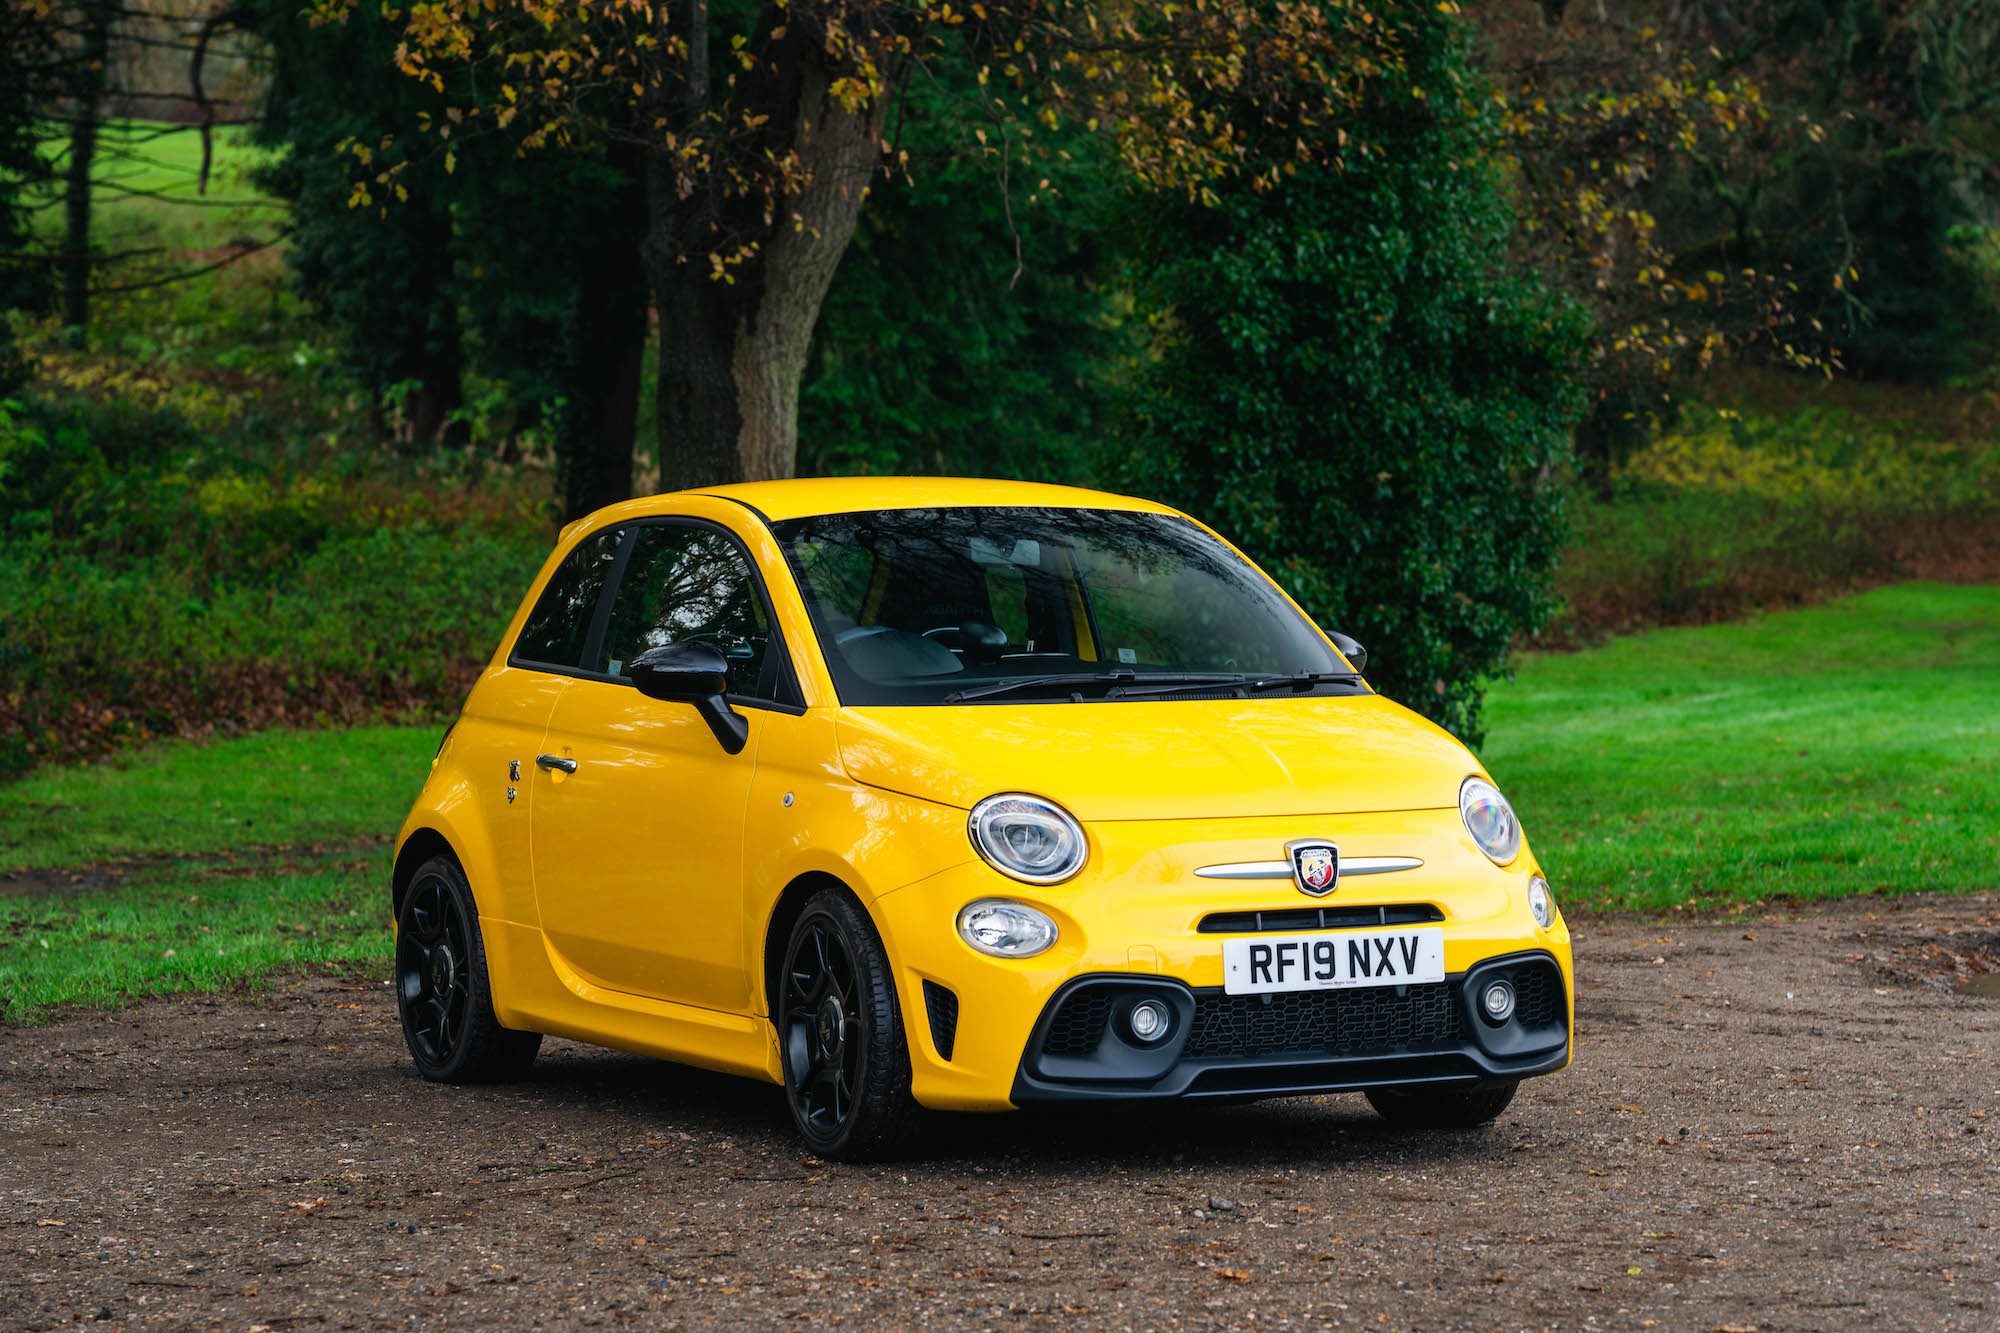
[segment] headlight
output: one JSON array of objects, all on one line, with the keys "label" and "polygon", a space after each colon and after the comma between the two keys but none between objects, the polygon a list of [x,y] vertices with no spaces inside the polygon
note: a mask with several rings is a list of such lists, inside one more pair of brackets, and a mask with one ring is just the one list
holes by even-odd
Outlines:
[{"label": "headlight", "polygon": [[969,904],[958,913],[957,928],[966,942],[983,953],[999,957],[1019,958],[1035,955],[1049,948],[1057,939],[1057,927],[1052,919],[1038,910],[1021,903],[1003,899],[982,899]]},{"label": "headlight", "polygon": [[1546,930],[1550,927],[1554,918],[1554,911],[1547,881],[1538,875],[1530,879],[1528,890],[1528,902],[1534,917],[1540,927]]},{"label": "headlight", "polygon": [[1053,884],[1072,878],[1083,866],[1088,848],[1081,827],[1067,812],[1050,802],[1030,795],[1011,793],[989,797],[976,804],[968,819],[968,834],[978,853],[994,867],[1015,878],[1034,884]]},{"label": "headlight", "polygon": [[1497,864],[1504,865],[1512,861],[1518,853],[1522,837],[1519,822],[1507,800],[1491,782],[1476,776],[1469,776],[1461,783],[1459,805],[1465,827],[1484,853]]}]

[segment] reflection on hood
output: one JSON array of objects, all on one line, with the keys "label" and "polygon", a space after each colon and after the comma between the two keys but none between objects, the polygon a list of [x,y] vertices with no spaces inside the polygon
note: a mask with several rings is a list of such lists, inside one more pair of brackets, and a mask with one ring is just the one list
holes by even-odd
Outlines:
[{"label": "reflection on hood", "polygon": [[1085,821],[1321,814],[1455,807],[1460,780],[1478,766],[1461,744],[1433,723],[1378,695],[1316,698],[862,708],[843,710],[838,726],[841,764],[857,782],[964,809],[996,791],[1023,791],[1055,800]]}]

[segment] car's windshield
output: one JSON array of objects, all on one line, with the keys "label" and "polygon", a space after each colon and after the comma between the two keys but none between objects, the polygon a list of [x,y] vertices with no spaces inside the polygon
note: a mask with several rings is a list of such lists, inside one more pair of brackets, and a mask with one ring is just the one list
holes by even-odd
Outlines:
[{"label": "car's windshield", "polygon": [[854,704],[921,704],[993,699],[1138,697],[1147,687],[1181,684],[1219,689],[1281,677],[1341,677],[1324,688],[1360,689],[1346,679],[1349,668],[1278,590],[1223,544],[1186,519],[1155,513],[1061,508],[967,507],[843,513],[778,522],[772,526],[800,584],[843,702]]}]

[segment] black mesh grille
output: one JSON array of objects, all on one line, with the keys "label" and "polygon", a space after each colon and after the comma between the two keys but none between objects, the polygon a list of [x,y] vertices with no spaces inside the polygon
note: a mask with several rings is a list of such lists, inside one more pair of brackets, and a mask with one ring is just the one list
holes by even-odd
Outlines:
[{"label": "black mesh grille", "polygon": [[1525,1027],[1567,1024],[1567,1007],[1559,972],[1552,964],[1536,963],[1516,969],[1511,978],[1516,990],[1516,1019]]},{"label": "black mesh grille", "polygon": [[952,1059],[959,1013],[959,1001],[954,991],[926,979],[923,983],[924,998],[935,1050],[944,1061]]},{"label": "black mesh grille", "polygon": [[1464,1020],[1453,983],[1444,982],[1258,996],[1199,995],[1185,1058],[1321,1052],[1343,1055],[1454,1044],[1466,1039]]},{"label": "black mesh grille", "polygon": [[1087,1056],[1096,1050],[1106,1030],[1113,1001],[1113,994],[1103,986],[1078,990],[1064,1000],[1052,1019],[1042,1049],[1049,1056]]},{"label": "black mesh grille", "polygon": [[1203,918],[1198,927],[1199,933],[1253,933],[1407,925],[1442,921],[1445,915],[1433,904],[1396,904],[1371,906],[1314,908],[1308,907],[1214,913]]}]

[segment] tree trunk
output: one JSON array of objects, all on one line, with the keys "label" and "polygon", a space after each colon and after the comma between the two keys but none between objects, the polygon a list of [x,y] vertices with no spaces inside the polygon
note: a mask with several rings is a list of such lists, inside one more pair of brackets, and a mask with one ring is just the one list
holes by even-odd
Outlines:
[{"label": "tree trunk", "polygon": [[406,336],[390,366],[390,384],[415,384],[404,404],[404,422],[411,449],[437,443],[461,448],[470,440],[470,424],[455,416],[464,405],[462,340],[456,300],[450,286],[452,270],[452,224],[449,215],[413,199],[395,221],[402,227],[405,255],[403,305],[423,318],[409,320],[403,331]]},{"label": "tree trunk", "polygon": [[71,129],[65,196],[66,235],[62,265],[65,325],[80,332],[87,328],[92,275],[91,238],[92,176],[115,5],[101,2],[85,7],[81,66],[73,88],[74,118]]},{"label": "tree trunk", "polygon": [[[774,122],[791,124],[790,140],[776,146],[796,150],[809,181],[767,220],[756,203],[685,196],[679,188],[671,156],[662,151],[647,155],[647,201],[652,214],[644,256],[661,318],[658,449],[663,488],[673,489],[792,476],[796,465],[798,392],[813,329],[836,267],[852,236],[878,158],[887,98],[848,112],[829,91],[840,71],[814,59],[803,30],[781,40],[799,49],[769,58],[765,68],[787,71],[785,83],[769,90]],[[717,247],[709,223],[720,216],[730,235],[754,242],[754,254],[718,278],[707,255]]]},{"label": "tree trunk", "polygon": [[629,182],[620,192],[613,224],[584,257],[572,325],[565,340],[569,361],[564,410],[558,424],[557,452],[562,474],[562,500],[565,522],[629,497],[649,305],[647,282],[639,247],[646,223],[645,197],[638,176],[637,155],[614,145],[611,164],[627,172]]}]

